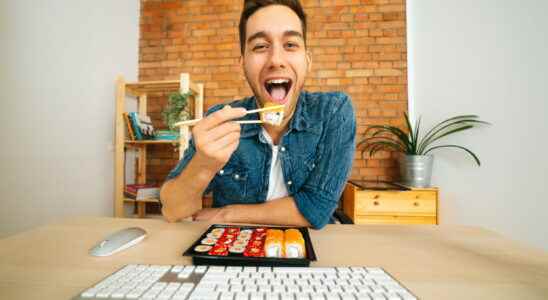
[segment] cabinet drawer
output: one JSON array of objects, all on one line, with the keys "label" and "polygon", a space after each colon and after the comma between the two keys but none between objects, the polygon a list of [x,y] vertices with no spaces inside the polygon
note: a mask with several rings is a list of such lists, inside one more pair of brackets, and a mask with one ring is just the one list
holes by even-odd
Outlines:
[{"label": "cabinet drawer", "polygon": [[421,191],[389,192],[384,191],[382,192],[358,191],[356,197],[356,215],[395,215],[436,216],[436,191]]},{"label": "cabinet drawer", "polygon": [[388,215],[382,216],[377,216],[374,215],[370,216],[357,216],[354,220],[354,224],[429,224],[433,225],[437,224],[435,216],[392,216]]}]

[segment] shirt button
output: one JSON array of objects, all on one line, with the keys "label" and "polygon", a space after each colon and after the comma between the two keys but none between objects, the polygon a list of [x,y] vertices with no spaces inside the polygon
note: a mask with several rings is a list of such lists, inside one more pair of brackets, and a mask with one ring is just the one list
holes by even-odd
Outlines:
[{"label": "shirt button", "polygon": [[283,152],[287,151],[286,150],[286,148],[282,146],[280,150]]},{"label": "shirt button", "polygon": [[292,185],[292,181],[288,181],[287,184],[288,185]]},{"label": "shirt button", "polygon": [[224,174],[224,170],[222,168],[219,172],[220,175],[223,175]]},{"label": "shirt button", "polygon": [[237,181],[240,177],[238,174],[235,174],[234,177]]}]

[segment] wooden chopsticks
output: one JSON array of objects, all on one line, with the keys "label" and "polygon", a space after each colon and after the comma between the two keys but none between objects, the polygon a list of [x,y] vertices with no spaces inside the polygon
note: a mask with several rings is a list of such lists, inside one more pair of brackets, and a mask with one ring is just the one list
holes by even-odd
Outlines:
[{"label": "wooden chopsticks", "polygon": [[[246,114],[256,113],[281,109],[285,106],[283,105],[278,105],[276,106],[271,106],[263,108],[251,110],[247,110]],[[174,125],[175,127],[184,126],[192,126],[194,125],[202,119],[200,118],[198,119],[188,120],[175,123]],[[242,120],[240,121],[236,121],[236,123],[241,124],[256,124],[265,123],[261,120]]]}]

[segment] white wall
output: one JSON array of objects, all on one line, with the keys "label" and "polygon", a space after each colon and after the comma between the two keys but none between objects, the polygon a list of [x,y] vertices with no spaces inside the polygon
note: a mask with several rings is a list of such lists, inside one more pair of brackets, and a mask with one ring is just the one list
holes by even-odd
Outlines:
[{"label": "white wall", "polygon": [[63,217],[75,215],[94,215],[109,216],[113,214],[113,147],[115,76],[122,73],[128,80],[136,80],[138,66],[139,0],[109,0],[91,1],[77,0],[19,1],[0,0],[0,118],[2,126],[0,133],[0,237]]},{"label": "white wall", "polygon": [[548,2],[540,0],[516,1],[476,0],[452,1],[426,0],[408,0],[408,33],[410,105],[415,115],[421,115],[431,123],[456,114],[467,113],[479,114],[483,119],[492,122],[493,126],[449,139],[448,141],[468,146],[479,155],[483,164],[479,169],[462,153],[450,150],[436,153],[433,182],[441,188],[441,223],[476,225],[494,230],[510,238],[548,249],[548,54]]}]

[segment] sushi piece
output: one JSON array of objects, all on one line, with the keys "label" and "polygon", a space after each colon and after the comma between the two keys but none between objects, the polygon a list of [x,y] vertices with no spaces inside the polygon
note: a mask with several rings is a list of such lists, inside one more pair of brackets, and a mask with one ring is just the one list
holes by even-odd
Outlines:
[{"label": "sushi piece", "polygon": [[284,250],[286,258],[304,258],[306,255],[305,244],[304,239],[300,231],[296,229],[287,229],[285,231]]},{"label": "sushi piece", "polygon": [[247,243],[248,245],[248,240],[237,240],[231,245],[234,246],[241,246],[246,247]]},{"label": "sushi piece", "polygon": [[227,256],[228,254],[228,247],[224,245],[221,245],[217,244],[207,253],[210,255],[223,256]]},{"label": "sushi piece", "polygon": [[216,244],[217,240],[217,239],[209,237],[205,238],[200,242],[203,244],[208,245],[212,245]]},{"label": "sushi piece", "polygon": [[260,247],[253,246],[253,247],[247,247],[243,254],[248,257],[264,257],[265,255],[264,250],[261,245]]},{"label": "sushi piece", "polygon": [[226,229],[226,233],[229,234],[235,235],[239,234],[240,230],[240,228],[236,227],[229,227],[227,228]]},{"label": "sushi piece", "polygon": [[234,253],[240,254],[244,252],[246,248],[245,245],[241,246],[242,245],[233,245],[233,246],[229,248],[229,252]]},{"label": "sushi piece", "polygon": [[206,245],[199,245],[194,248],[194,249],[196,252],[200,252],[200,253],[209,251],[210,249],[211,251],[212,246]]},{"label": "sushi piece", "polygon": [[244,229],[240,231],[240,235],[251,235],[253,232],[253,230],[249,229]]},{"label": "sushi piece", "polygon": [[260,120],[264,122],[265,123],[277,126],[281,125],[284,115],[284,106],[276,103],[270,102],[266,102],[263,107],[265,108],[273,106],[277,106],[278,108],[266,111],[262,111],[260,114]]},{"label": "sushi piece", "polygon": [[284,231],[277,229],[270,229],[266,231],[266,237],[264,246],[265,256],[268,257],[283,257],[284,255],[283,251],[284,239]]},{"label": "sushi piece", "polygon": [[224,228],[216,228],[210,231],[207,235],[208,237],[217,239],[221,237],[224,233]]}]

